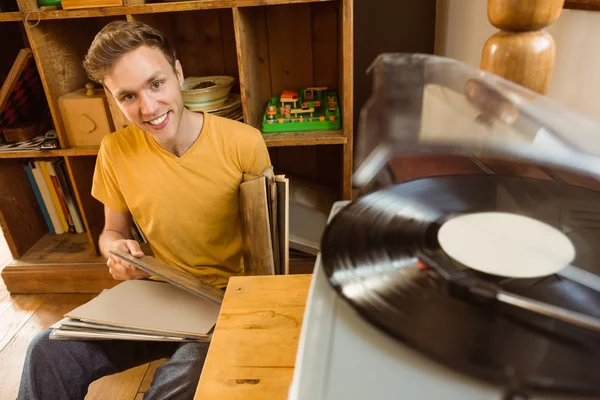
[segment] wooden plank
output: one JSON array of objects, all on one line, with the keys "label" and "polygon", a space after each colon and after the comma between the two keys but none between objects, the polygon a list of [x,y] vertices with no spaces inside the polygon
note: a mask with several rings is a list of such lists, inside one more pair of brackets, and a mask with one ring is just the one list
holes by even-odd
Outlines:
[{"label": "wooden plank", "polygon": [[99,146],[91,146],[89,147],[81,147],[71,148],[65,149],[60,151],[60,154],[64,156],[95,156],[97,155],[99,150]]},{"label": "wooden plank", "polygon": [[150,387],[155,374],[157,369],[163,364],[169,360],[167,357],[162,359],[156,360],[151,362],[145,374],[138,390],[139,394],[145,393]]},{"label": "wooden plank", "polygon": [[108,7],[123,6],[123,0],[61,0],[61,6],[64,10],[81,9],[86,9],[100,7]]},{"label": "wooden plank", "polygon": [[583,187],[592,190],[596,191],[600,191],[600,181],[592,177],[583,175],[568,171],[562,170],[555,168],[547,168],[546,171],[556,180],[564,182],[574,186]]},{"label": "wooden plank", "polygon": [[397,183],[420,178],[433,176],[459,174],[485,174],[483,170],[468,158],[460,156],[432,155],[426,156],[404,157],[395,157],[390,160],[389,164]]},{"label": "wooden plank", "polygon": [[0,12],[0,22],[23,21],[21,20],[23,20],[22,16],[20,12]]},{"label": "wooden plank", "polygon": [[0,224],[12,253],[16,259],[26,253],[48,230],[35,196],[24,169],[24,161],[19,159],[3,160],[0,164]]},{"label": "wooden plank", "polygon": [[29,294],[36,293],[99,293],[103,290],[116,286],[120,282],[112,278],[105,263],[81,263],[73,262],[58,264],[49,264],[45,263],[29,264],[18,261],[6,266],[2,272],[2,278],[6,284],[8,292]]},{"label": "wooden plank", "polygon": [[[9,248],[7,243],[3,236],[4,235],[0,235],[0,270],[10,261],[12,260],[12,255]],[[3,283],[1,279],[0,281],[0,291],[1,291],[6,288]]]},{"label": "wooden plank", "polygon": [[600,11],[600,0],[565,0],[564,8],[569,9],[576,9],[594,11]]},{"label": "wooden plank", "polygon": [[339,53],[340,76],[339,81],[340,105],[342,116],[343,131],[348,140],[344,147],[343,153],[342,174],[343,180],[342,199],[347,200],[352,200],[353,146],[353,115],[354,77],[353,64],[354,66],[353,37],[354,33],[353,26],[353,10],[354,4],[352,0],[340,0],[338,3],[339,7],[338,16],[339,20],[338,25],[340,38]]},{"label": "wooden plank", "polygon": [[516,176],[552,180],[552,178],[541,169],[538,167],[518,162],[478,157],[478,160],[484,164],[488,168],[493,171],[494,174],[499,175]]},{"label": "wooden plank", "polygon": [[45,296],[15,295],[12,298],[12,302],[0,315],[0,321],[2,321],[3,328],[0,332],[0,353],[10,342],[17,333],[38,308],[40,307],[45,299]]},{"label": "wooden plank", "polygon": [[38,0],[17,0],[17,4],[20,11],[22,12],[34,10],[38,8]]},{"label": "wooden plank", "polygon": [[104,205],[91,196],[91,191],[93,180],[93,175],[95,167],[96,157],[66,157],[66,164],[69,175],[77,201],[78,208],[81,214],[84,224],[89,246],[95,254],[100,254],[98,244],[99,237],[104,227]]},{"label": "wooden plank", "polygon": [[[16,334],[12,338],[12,339],[0,352],[0,363],[3,367],[0,371],[0,381],[2,384],[0,387],[0,398],[5,399],[16,399],[27,348],[32,339],[40,332],[44,330],[60,319],[65,313],[90,300],[94,295],[79,294],[77,295],[30,295],[26,298],[40,300],[45,299],[41,305]],[[7,327],[6,322],[2,319],[0,323],[0,331],[4,331]]]},{"label": "wooden plank", "polygon": [[[293,3],[305,3],[332,1],[337,0],[215,0],[209,1],[201,0],[189,1],[173,2],[153,3],[115,7],[96,8],[76,10],[49,10],[40,12],[38,17],[42,20],[55,19],[68,19],[131,15],[175,12],[214,9],[220,9],[236,7],[248,7],[272,5],[283,5]],[[37,8],[37,4],[27,9],[32,10]],[[23,0],[34,2],[36,0]]]},{"label": "wooden plank", "polygon": [[220,26],[222,45],[222,51],[224,67],[223,73],[226,75],[233,76],[239,79],[238,65],[236,47],[235,31],[233,21],[233,11],[230,9],[223,9],[218,10],[219,14]]},{"label": "wooden plank", "polygon": [[313,65],[314,86],[325,86],[332,90],[337,90],[339,73],[338,66],[338,22],[338,7],[336,3],[315,3],[311,4],[312,25]]},{"label": "wooden plank", "polygon": [[313,62],[311,30],[311,10],[309,4],[291,4],[277,7],[268,7],[266,12],[271,73],[271,89],[274,95],[280,94],[284,89],[299,89],[303,87],[312,86],[314,82],[313,69]]},{"label": "wooden plank", "polygon": [[47,150],[45,151],[33,151],[11,152],[0,152],[0,159],[14,159],[35,158],[44,158],[55,157],[63,155],[64,150]]},{"label": "wooden plank", "polygon": [[287,398],[289,387],[293,374],[298,342],[311,275],[286,275],[282,276],[234,277],[230,279],[226,294],[196,394],[194,399],[270,399]]},{"label": "wooden plank", "polygon": [[147,363],[130,369],[115,375],[106,376],[94,382],[89,386],[89,390],[85,400],[103,400],[107,399],[122,400],[129,400],[134,399],[137,395],[138,389],[148,369],[149,364]]},{"label": "wooden plank", "polygon": [[325,145],[338,144],[343,144],[347,142],[347,139],[342,130],[324,130],[320,131],[312,131],[290,132],[267,133],[262,135],[268,147],[297,146]]},{"label": "wooden plank", "polygon": [[247,124],[259,129],[266,104],[272,95],[271,84],[271,75],[265,8],[247,8],[243,9],[233,8],[234,28],[239,75],[240,89],[244,119]]}]

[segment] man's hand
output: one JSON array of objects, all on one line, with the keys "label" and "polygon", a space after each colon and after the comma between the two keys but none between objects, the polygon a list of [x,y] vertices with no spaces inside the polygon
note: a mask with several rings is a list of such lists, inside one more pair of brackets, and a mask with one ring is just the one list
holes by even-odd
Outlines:
[{"label": "man's hand", "polygon": [[[151,275],[143,271],[112,255],[110,255],[107,264],[108,265],[110,274],[117,280],[129,280],[149,277]],[[138,242],[134,240],[120,239],[112,242],[110,246],[110,250],[118,251],[130,254],[138,258],[144,256],[144,253],[142,252]]]}]

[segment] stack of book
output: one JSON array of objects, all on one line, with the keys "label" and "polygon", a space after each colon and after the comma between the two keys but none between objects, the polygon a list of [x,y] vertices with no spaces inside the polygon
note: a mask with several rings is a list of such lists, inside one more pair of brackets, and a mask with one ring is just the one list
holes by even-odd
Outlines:
[{"label": "stack of book", "polygon": [[39,206],[46,222],[50,233],[62,234],[66,232],[73,233],[80,233],[84,232],[84,228],[75,199],[73,188],[71,187],[66,168],[65,163],[63,159],[52,159],[50,160],[33,160],[28,162],[24,167]]}]

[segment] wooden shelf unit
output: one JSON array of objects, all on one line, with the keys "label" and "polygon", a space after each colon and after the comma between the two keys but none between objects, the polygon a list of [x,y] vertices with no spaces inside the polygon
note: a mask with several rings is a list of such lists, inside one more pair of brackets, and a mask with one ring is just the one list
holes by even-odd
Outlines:
[{"label": "wooden shelf unit", "polygon": [[[4,50],[0,62],[0,79],[6,74],[20,48],[32,48],[61,148],[57,150],[14,153],[0,153],[0,223],[15,261],[4,269],[2,275],[10,292],[49,292],[96,291],[110,284],[104,262],[98,251],[97,242],[104,223],[103,206],[90,195],[91,183],[98,147],[70,147],[58,105],[58,97],[84,86],[87,81],[81,62],[96,33],[107,23],[116,19],[142,21],[161,29],[174,45],[186,76],[222,74],[235,76],[238,83],[233,91],[241,94],[245,122],[259,129],[263,112],[270,97],[280,94],[283,89],[296,89],[309,86],[327,86],[339,94],[343,125],[341,130],[270,133],[263,134],[275,168],[284,173],[328,186],[342,199],[351,199],[352,151],[353,137],[352,0],[230,0],[165,2],[144,4],[144,0],[124,0],[125,6],[74,10],[55,10],[37,11],[37,0],[18,0],[20,12],[0,13],[0,47]],[[86,233],[55,235],[49,233],[23,167],[28,159],[64,157]],[[111,107],[116,130],[127,123],[117,108]],[[96,282],[78,286],[74,280],[80,278]],[[46,276],[53,285],[41,284]]]}]

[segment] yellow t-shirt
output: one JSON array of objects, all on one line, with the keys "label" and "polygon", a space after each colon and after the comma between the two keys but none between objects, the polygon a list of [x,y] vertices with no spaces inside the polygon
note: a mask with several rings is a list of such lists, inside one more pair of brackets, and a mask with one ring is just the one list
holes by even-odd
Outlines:
[{"label": "yellow t-shirt", "polygon": [[225,287],[230,276],[243,274],[241,222],[239,216],[239,188],[244,173],[259,175],[264,168],[271,165],[267,148],[260,132],[248,125],[206,113],[200,137],[180,158],[161,148],[146,132],[133,125],[105,136],[100,147],[93,179],[92,196],[113,210],[131,213],[146,236],[156,258],[170,265],[184,269],[219,288]]}]

